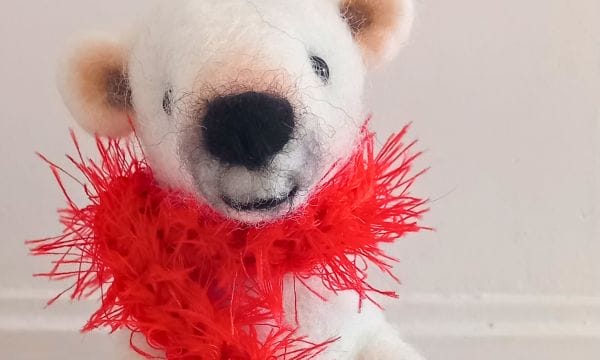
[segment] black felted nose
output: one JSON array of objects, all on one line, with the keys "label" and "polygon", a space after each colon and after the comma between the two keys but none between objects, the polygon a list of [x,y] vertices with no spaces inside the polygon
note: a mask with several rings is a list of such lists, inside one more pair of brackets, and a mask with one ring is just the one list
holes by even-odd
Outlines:
[{"label": "black felted nose", "polygon": [[203,135],[206,147],[213,156],[226,164],[243,166],[253,170],[257,169],[265,165],[275,154],[279,153],[290,140],[294,127],[294,112],[292,106],[286,99],[265,93],[253,92],[247,92],[237,95],[231,95],[219,97],[209,103],[203,126]]}]

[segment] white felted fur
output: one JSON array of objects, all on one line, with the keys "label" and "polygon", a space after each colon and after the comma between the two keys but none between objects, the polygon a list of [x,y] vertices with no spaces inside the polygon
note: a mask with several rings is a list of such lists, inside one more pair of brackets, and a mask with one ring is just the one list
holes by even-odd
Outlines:
[{"label": "white felted fur", "polygon": [[[319,184],[332,165],[347,158],[355,148],[361,126],[366,119],[361,100],[368,60],[340,13],[340,0],[159,0],[140,21],[126,42],[113,48],[115,56],[122,55],[131,90],[133,110],[107,108],[103,102],[82,98],[75,85],[79,81],[77,73],[65,71],[61,82],[65,99],[77,119],[86,129],[108,135],[122,135],[124,118],[133,114],[137,131],[155,173],[164,185],[189,191],[230,217],[249,222],[272,220],[303,205]],[[292,139],[265,169],[257,171],[225,165],[210,156],[202,145],[202,119],[208,101],[219,95],[233,94],[249,90],[269,92],[287,98],[295,109],[297,125]],[[359,314],[356,294],[348,292],[336,295],[320,289],[330,300],[325,302],[299,287],[298,301],[301,332],[316,340],[342,336],[320,359],[325,360],[417,360],[421,358],[400,339],[378,308],[368,304]],[[248,212],[233,210],[224,203],[223,196],[243,201],[273,197],[288,191],[292,183],[301,187],[298,195],[288,204],[272,211]],[[381,54],[381,59],[391,57],[408,34],[412,13],[410,0],[388,0],[401,2],[404,9]],[[331,76],[327,85],[314,74],[309,58],[314,55],[322,58],[329,64]],[[172,114],[167,114],[163,108],[164,94],[172,90]],[[83,57],[108,43],[95,42],[74,57]],[[285,305],[291,316],[293,300],[289,295]],[[289,281],[286,286],[288,293],[293,287]],[[123,355],[129,358],[137,358],[135,354]],[[318,280],[311,285],[318,288]]]}]

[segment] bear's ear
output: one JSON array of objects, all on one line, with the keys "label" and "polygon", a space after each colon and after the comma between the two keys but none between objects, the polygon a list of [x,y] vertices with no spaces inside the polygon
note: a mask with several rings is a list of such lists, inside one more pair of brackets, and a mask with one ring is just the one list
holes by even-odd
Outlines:
[{"label": "bear's ear", "polygon": [[409,37],[413,22],[414,14],[413,0],[340,0],[340,7],[341,14],[348,24],[355,40],[361,47],[367,66],[375,66],[392,59]]},{"label": "bear's ear", "polygon": [[59,88],[66,104],[78,123],[89,133],[116,138],[128,135],[132,131],[131,120],[134,116],[127,72],[128,51],[121,43],[106,37],[95,36],[78,42],[62,65],[59,72]]}]

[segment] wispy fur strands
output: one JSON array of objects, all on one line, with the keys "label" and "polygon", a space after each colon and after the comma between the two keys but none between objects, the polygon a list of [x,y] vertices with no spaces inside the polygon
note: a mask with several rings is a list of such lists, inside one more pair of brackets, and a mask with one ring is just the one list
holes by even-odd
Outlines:
[{"label": "wispy fur strands", "polygon": [[[54,267],[45,276],[54,279],[75,281],[68,291],[73,299],[79,299],[100,291],[102,298],[101,308],[91,317],[84,331],[106,326],[115,331],[123,326],[144,335],[151,347],[165,351],[167,359],[305,360],[314,358],[338,339],[309,339],[298,331],[299,324],[286,322],[283,304],[283,279],[291,276],[297,286],[307,286],[308,278],[318,278],[331,291],[355,291],[361,300],[371,300],[374,293],[395,297],[394,292],[377,289],[370,285],[366,274],[371,265],[393,277],[391,270],[392,259],[379,248],[379,244],[392,242],[406,234],[422,229],[417,223],[424,211],[424,201],[409,194],[409,189],[419,174],[413,174],[411,166],[417,155],[412,152],[413,143],[406,145],[402,142],[406,129],[390,138],[379,153],[374,154],[374,136],[364,128],[361,146],[344,167],[321,187],[308,204],[289,217],[270,223],[247,225],[223,217],[188,194],[159,187],[147,162],[136,155],[134,143],[116,140],[96,140],[101,162],[88,161],[80,154],[76,139],[77,157],[69,157],[82,177],[80,181],[91,204],[81,208],[72,201],[63,182],[64,170],[49,162],[67,201],[67,207],[59,213],[65,229],[62,236],[31,242],[33,255],[54,255]],[[149,354],[136,348],[141,355],[150,358]]]}]

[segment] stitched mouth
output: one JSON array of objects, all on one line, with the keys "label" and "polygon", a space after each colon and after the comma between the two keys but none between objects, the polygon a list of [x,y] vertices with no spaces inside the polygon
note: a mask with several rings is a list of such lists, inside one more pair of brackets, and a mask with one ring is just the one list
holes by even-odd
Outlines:
[{"label": "stitched mouth", "polygon": [[237,201],[226,196],[222,198],[225,203],[230,207],[238,211],[248,212],[251,211],[265,211],[272,210],[287,202],[295,197],[299,190],[299,186],[294,186],[288,194],[283,196],[266,199],[257,199],[250,202],[245,202],[245,203]]}]

